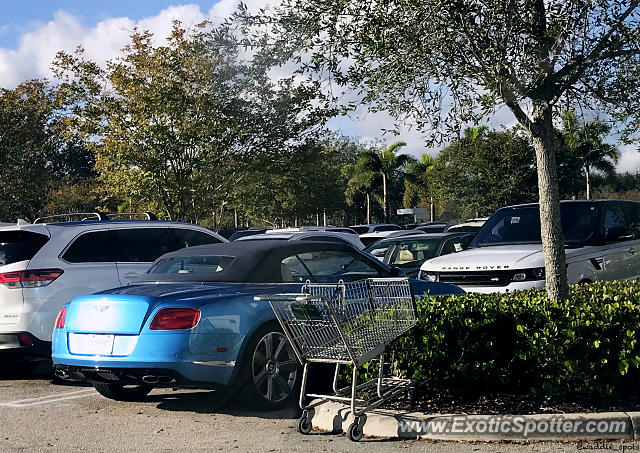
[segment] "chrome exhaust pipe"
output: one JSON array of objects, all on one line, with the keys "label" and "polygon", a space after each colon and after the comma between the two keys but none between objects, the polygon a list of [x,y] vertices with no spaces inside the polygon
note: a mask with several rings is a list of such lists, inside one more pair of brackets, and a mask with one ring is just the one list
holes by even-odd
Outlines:
[{"label": "chrome exhaust pipe", "polygon": [[142,381],[149,384],[156,384],[160,381],[159,380],[158,376],[150,375],[146,375],[142,377]]},{"label": "chrome exhaust pipe", "polygon": [[56,377],[61,378],[59,379],[65,380],[70,378],[70,376],[65,370],[61,369],[56,369],[54,373]]}]

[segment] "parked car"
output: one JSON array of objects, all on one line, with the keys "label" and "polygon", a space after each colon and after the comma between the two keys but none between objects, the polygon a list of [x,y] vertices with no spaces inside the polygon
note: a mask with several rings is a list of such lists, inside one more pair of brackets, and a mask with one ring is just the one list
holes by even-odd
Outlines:
[{"label": "parked car", "polygon": [[473,237],[470,233],[452,233],[418,234],[407,236],[393,237],[381,240],[364,249],[386,264],[392,266],[396,266],[402,269],[408,277],[416,277],[422,263],[428,259],[447,254],[460,252],[466,248]]},{"label": "parked car", "polygon": [[416,230],[392,230],[388,231],[381,231],[370,233],[361,234],[359,237],[361,242],[367,247],[379,241],[390,237],[394,237],[409,236],[423,233],[422,231]]},{"label": "parked car", "polygon": [[[97,220],[106,217],[95,214],[94,220],[70,222],[50,222],[61,218],[46,219],[34,224],[23,222],[0,228],[0,361],[10,362],[13,375],[28,375],[36,368],[38,359],[49,359],[51,352],[51,335],[58,309],[74,297],[128,284],[147,271],[156,258],[165,253],[189,246],[227,241],[204,227],[179,222],[134,220]],[[91,218],[93,214],[84,214],[82,218]]]},{"label": "parked car", "polygon": [[367,233],[389,231],[393,231],[402,230],[402,227],[395,224],[362,224],[360,225],[355,225],[348,227],[354,230],[359,235]]},{"label": "parked car", "polygon": [[451,223],[437,222],[426,224],[417,226],[415,229],[425,233],[441,233],[447,230],[446,229],[456,224]]},{"label": "parked car", "polygon": [[254,228],[250,228],[246,229],[238,230],[229,235],[228,240],[233,241],[243,237],[255,235],[262,234],[270,230],[270,228],[266,227],[256,227]]},{"label": "parked car", "polygon": [[[53,338],[53,360],[59,376],[81,375],[106,397],[118,400],[142,398],[154,387],[188,387],[221,389],[244,386],[242,393],[260,406],[272,409],[292,402],[301,378],[301,368],[268,303],[254,300],[255,295],[298,292],[306,281],[325,283],[347,282],[370,277],[393,277],[403,274],[399,269],[390,267],[349,245],[329,242],[272,240],[254,241],[248,240],[190,248],[167,254],[158,259],[139,283],[93,295],[78,297],[60,309]],[[414,296],[462,293],[455,285],[436,284],[410,279]]]},{"label": "parked car", "polygon": [[270,240],[309,241],[315,241],[336,242],[349,244],[361,250],[365,248],[365,246],[356,234],[346,233],[341,231],[328,230],[312,231],[314,230],[292,231],[283,229],[281,230],[274,230],[267,233],[242,237],[236,240],[242,241],[251,240]]},{"label": "parked car", "polygon": [[325,226],[303,226],[299,227],[294,227],[275,229],[270,229],[265,233],[274,234],[286,233],[301,232],[316,232],[327,231],[357,235],[358,233],[349,227]]},{"label": "parked car", "polygon": [[469,219],[462,223],[449,225],[444,231],[449,232],[456,232],[477,233],[481,229],[485,222],[486,222],[487,218],[479,218],[475,219]]},{"label": "parked car", "polygon": [[[489,218],[471,242],[468,249],[462,252],[425,261],[421,267],[419,278],[429,281],[448,282],[458,284],[467,291],[484,292],[503,292],[545,286],[545,273],[541,239],[539,210],[538,203],[501,208]],[[567,263],[568,279],[570,283],[594,282],[600,280],[625,280],[640,277],[640,202],[616,200],[563,200],[560,205]]]}]

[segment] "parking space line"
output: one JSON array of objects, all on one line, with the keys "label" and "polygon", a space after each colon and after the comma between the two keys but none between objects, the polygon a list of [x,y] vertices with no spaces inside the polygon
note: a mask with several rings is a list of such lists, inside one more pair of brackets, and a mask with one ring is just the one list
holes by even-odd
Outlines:
[{"label": "parking space line", "polygon": [[0,406],[9,407],[25,407],[38,405],[58,402],[61,401],[85,397],[97,394],[93,388],[76,391],[56,394],[38,397],[23,399],[4,403],[0,403]]}]

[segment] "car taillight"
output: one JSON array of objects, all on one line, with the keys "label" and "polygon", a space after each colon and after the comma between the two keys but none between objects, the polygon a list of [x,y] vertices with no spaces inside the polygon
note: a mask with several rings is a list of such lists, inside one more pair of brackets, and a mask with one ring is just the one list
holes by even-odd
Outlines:
[{"label": "car taillight", "polygon": [[48,285],[58,278],[64,271],[60,269],[38,269],[34,270],[25,270],[1,273],[0,274],[0,283],[10,288],[28,288],[43,287]]},{"label": "car taillight", "polygon": [[56,329],[60,329],[65,327],[66,319],[67,307],[63,306],[59,311],[55,321],[55,327]]},{"label": "car taillight", "polygon": [[166,308],[160,310],[154,317],[150,325],[150,330],[181,330],[194,328],[198,323],[200,319],[200,310],[191,308]]}]

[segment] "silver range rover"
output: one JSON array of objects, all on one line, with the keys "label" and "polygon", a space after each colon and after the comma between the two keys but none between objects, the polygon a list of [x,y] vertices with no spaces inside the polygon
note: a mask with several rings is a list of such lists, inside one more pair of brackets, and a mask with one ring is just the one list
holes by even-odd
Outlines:
[{"label": "silver range rover", "polygon": [[[437,281],[456,284],[468,292],[505,292],[536,287],[541,289],[545,284],[544,261],[541,242],[539,208],[537,203],[501,208],[490,217],[465,251],[428,260],[421,266],[419,278],[429,281]],[[625,280],[640,277],[640,202],[620,200],[567,200],[560,203],[569,283],[593,282],[600,280]]]}]

